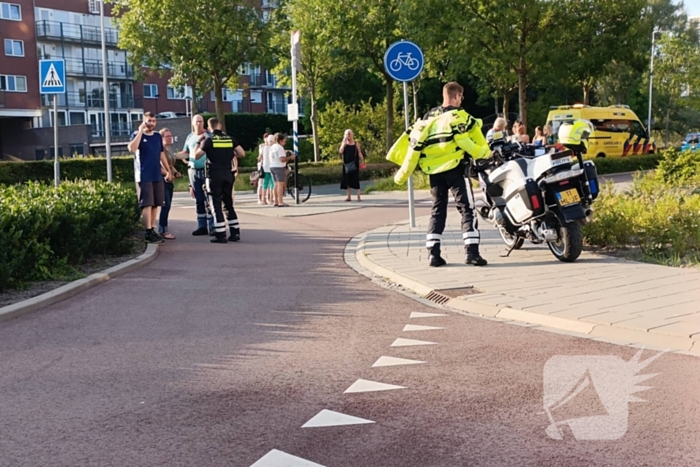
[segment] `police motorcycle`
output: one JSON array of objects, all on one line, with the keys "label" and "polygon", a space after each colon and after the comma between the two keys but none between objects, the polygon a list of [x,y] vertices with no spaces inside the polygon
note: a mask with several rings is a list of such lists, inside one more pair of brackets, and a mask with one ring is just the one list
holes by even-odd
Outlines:
[{"label": "police motorcycle", "polygon": [[521,248],[526,239],[535,244],[546,243],[556,258],[564,262],[573,262],[580,256],[583,246],[582,225],[590,222],[593,214],[592,204],[599,192],[597,173],[594,162],[582,160],[587,147],[587,138],[594,128],[590,122],[580,120],[570,124],[563,124],[558,133],[560,143],[550,150],[508,141],[502,132],[494,132],[489,142],[493,154],[487,159],[475,160],[470,175],[479,181],[487,203],[476,210],[482,218],[496,227],[505,243],[509,248],[505,256],[509,256],[512,251]]}]

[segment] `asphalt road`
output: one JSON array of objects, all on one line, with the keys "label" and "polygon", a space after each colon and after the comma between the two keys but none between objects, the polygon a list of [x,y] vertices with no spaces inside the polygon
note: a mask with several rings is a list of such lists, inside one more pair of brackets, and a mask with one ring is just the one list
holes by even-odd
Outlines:
[{"label": "asphalt road", "polygon": [[[576,466],[581,465],[700,466],[700,359],[665,353],[639,373],[659,373],[640,385],[652,388],[635,394],[648,402],[626,404],[631,365],[603,368],[593,359],[586,374],[567,359],[545,377],[547,360],[556,356],[617,356],[627,363],[638,350],[449,313],[439,317],[409,318],[413,312],[438,313],[442,312],[365,279],[343,264],[343,250],[348,240],[364,230],[406,218],[406,206],[389,206],[298,218],[276,218],[248,215],[242,218],[242,243],[212,246],[207,239],[190,237],[193,222],[172,221],[172,229],[179,239],[164,245],[159,259],[147,266],[45,310],[0,324],[0,466],[251,466],[316,465],[270,460],[284,452],[323,466]],[[556,422],[591,414],[606,417],[617,428],[593,426],[593,436],[622,435],[616,440],[580,440],[582,431],[563,427],[563,440],[552,440],[545,432],[551,421],[544,409],[544,390],[559,399],[580,375],[585,389],[551,413]],[[345,426],[301,428],[325,409],[375,422]],[[345,394],[358,379],[397,385],[403,389]],[[426,363],[372,368],[382,356],[416,360]],[[425,340],[434,345],[391,347],[397,338]],[[404,332],[406,324],[443,328]],[[565,391],[552,393],[551,381],[562,383]],[[175,218],[193,215],[184,209],[175,211]]]}]

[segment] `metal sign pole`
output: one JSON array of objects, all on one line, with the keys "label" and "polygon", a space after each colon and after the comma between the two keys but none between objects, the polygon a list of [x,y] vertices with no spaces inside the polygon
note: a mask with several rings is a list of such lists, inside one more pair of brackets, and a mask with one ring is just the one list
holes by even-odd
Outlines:
[{"label": "metal sign pole", "polygon": [[[414,192],[413,181],[413,176],[411,175],[408,180],[409,213],[410,225],[412,228],[416,228],[415,217]],[[408,107],[408,89],[407,82],[403,81],[403,86],[404,109],[405,123],[405,127],[407,131],[410,126]]]},{"label": "metal sign pole", "polygon": [[[293,31],[291,37],[292,70],[292,104],[296,109],[297,105],[297,81],[296,77],[297,73],[297,62],[300,58],[300,31]],[[296,185],[294,190],[295,194],[295,204],[300,204],[299,195],[298,151],[298,113],[293,122],[293,146],[295,159],[294,160],[294,181]]]},{"label": "metal sign pole", "polygon": [[102,59],[104,98],[104,110],[105,114],[104,118],[105,136],[105,143],[107,170],[107,180],[110,184],[112,180],[111,141],[111,128],[109,114],[109,94],[107,74],[107,56],[105,40],[104,19],[104,0],[100,0],[100,7],[101,39],[102,55]]},{"label": "metal sign pole", "polygon": [[54,167],[55,187],[58,188],[60,181],[59,151],[58,144],[58,135],[57,112],[57,94],[53,94],[53,104],[54,116],[53,120],[54,132]]}]

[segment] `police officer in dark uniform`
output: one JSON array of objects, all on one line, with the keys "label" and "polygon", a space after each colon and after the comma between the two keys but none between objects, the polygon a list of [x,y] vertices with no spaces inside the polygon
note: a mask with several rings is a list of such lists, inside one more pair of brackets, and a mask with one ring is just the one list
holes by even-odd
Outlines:
[{"label": "police officer in dark uniform", "polygon": [[[222,132],[220,121],[216,118],[209,118],[208,125],[211,135],[200,137],[195,155],[197,160],[206,154],[207,159],[206,168],[206,189],[211,211],[215,212],[214,229],[215,237],[211,239],[211,243],[226,243],[230,241],[236,242],[240,240],[240,225],[233,204],[232,194],[234,178],[232,170],[234,157],[243,158],[245,154],[243,148],[231,137]],[[230,236],[226,239],[226,221],[228,221]],[[226,220],[223,216],[222,202],[226,211]]]}]

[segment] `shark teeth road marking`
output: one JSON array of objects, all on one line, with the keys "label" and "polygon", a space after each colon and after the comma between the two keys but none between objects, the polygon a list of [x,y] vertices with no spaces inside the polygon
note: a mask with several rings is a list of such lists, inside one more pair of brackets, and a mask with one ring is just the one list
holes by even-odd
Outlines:
[{"label": "shark teeth road marking", "polygon": [[391,345],[391,347],[415,346],[428,345],[435,345],[438,343],[425,341],[408,339],[401,338],[397,338]]},{"label": "shark teeth road marking", "polygon": [[362,379],[359,379],[349,387],[344,393],[357,393],[368,392],[383,391],[399,389],[404,389],[406,387],[389,384],[376,382]]},{"label": "shark teeth road marking", "polygon": [[437,330],[441,330],[445,328],[440,327],[429,326],[413,325],[407,324],[403,329],[404,332],[415,331],[424,331]]},{"label": "shark teeth road marking", "polygon": [[317,427],[344,426],[342,425],[372,424],[376,422],[357,417],[336,412],[324,409],[302,426],[302,428]]},{"label": "shark teeth road marking", "polygon": [[385,356],[381,356],[372,366],[372,368],[377,367],[384,367],[404,365],[419,364],[426,363],[423,361],[414,360]]},{"label": "shark teeth road marking", "polygon": [[410,316],[410,318],[423,318],[434,317],[438,317],[449,316],[446,314],[429,313],[419,312],[412,312]]},{"label": "shark teeth road marking", "polygon": [[275,449],[274,448],[250,467],[324,467],[324,466],[280,451]]}]

